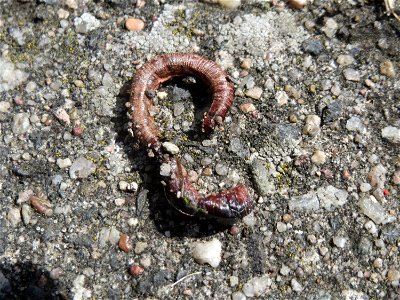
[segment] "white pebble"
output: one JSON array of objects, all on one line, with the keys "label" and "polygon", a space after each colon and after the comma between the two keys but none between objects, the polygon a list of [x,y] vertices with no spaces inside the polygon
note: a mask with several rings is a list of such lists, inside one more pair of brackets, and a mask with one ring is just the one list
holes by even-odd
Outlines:
[{"label": "white pebble", "polygon": [[59,168],[63,169],[71,166],[72,163],[70,159],[68,158],[64,158],[66,159],[57,159],[57,164],[59,167]]},{"label": "white pebble", "polygon": [[213,240],[206,242],[199,242],[194,244],[192,255],[196,262],[200,263],[201,264],[208,264],[215,268],[220,264],[222,251],[222,246],[221,242],[217,239],[214,238]]},{"label": "white pebble", "polygon": [[382,138],[383,138],[394,144],[400,144],[400,129],[396,127],[390,126],[383,128],[381,132]]},{"label": "white pebble", "polygon": [[376,226],[374,222],[370,220],[368,221],[364,224],[365,229],[370,233],[374,235],[374,234],[378,233],[376,232],[378,231]]},{"label": "white pebble", "polygon": [[175,154],[179,153],[179,147],[174,144],[170,142],[164,142],[162,145],[165,151],[169,153],[174,155]]},{"label": "white pebble", "polygon": [[241,0],[219,0],[219,4],[224,7],[226,8],[233,9],[234,9],[240,6],[241,4]]},{"label": "white pebble", "polygon": [[294,291],[298,293],[300,293],[303,289],[303,288],[299,282],[295,279],[293,278],[291,281],[291,286]]},{"label": "white pebble", "polygon": [[118,206],[123,206],[125,204],[126,200],[123,198],[118,198],[114,200],[115,205]]},{"label": "white pebble", "polygon": [[259,277],[255,277],[251,279],[246,283],[243,286],[242,290],[244,294],[248,297],[260,297],[267,289],[272,283],[272,281],[267,274],[263,276]]},{"label": "white pebble", "polygon": [[344,248],[347,240],[348,239],[342,236],[336,236],[333,238],[333,242],[337,247],[342,248]]},{"label": "white pebble", "polygon": [[325,163],[326,161],[326,154],[322,151],[318,150],[316,151],[315,151],[311,158],[312,163],[314,163],[316,165],[321,165]]},{"label": "white pebble", "polygon": [[278,222],[277,224],[277,228],[278,232],[285,232],[287,230],[287,226],[286,224],[282,222]]},{"label": "white pebble", "polygon": [[367,192],[371,190],[371,185],[369,183],[363,182],[365,183],[361,183],[360,186],[360,191],[363,192]]},{"label": "white pebble", "polygon": [[315,115],[308,115],[306,118],[305,125],[303,128],[303,133],[312,137],[316,136],[320,131],[321,118],[319,116]]}]

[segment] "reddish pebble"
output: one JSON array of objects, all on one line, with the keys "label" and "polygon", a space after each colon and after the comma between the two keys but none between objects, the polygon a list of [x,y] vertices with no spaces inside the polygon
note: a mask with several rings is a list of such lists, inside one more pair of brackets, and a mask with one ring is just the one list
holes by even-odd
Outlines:
[{"label": "reddish pebble", "polygon": [[78,127],[74,127],[72,130],[72,134],[75,136],[80,136],[82,135],[84,130],[83,129],[81,126],[76,126]]},{"label": "reddish pebble", "polygon": [[120,237],[118,245],[121,250],[127,253],[132,250],[132,245],[130,237],[126,234],[122,234]]},{"label": "reddish pebble", "polygon": [[300,9],[305,8],[303,7],[307,4],[307,0],[289,0],[288,3],[291,8],[296,9]]},{"label": "reddish pebble", "polygon": [[138,265],[132,265],[129,269],[130,274],[135,277],[138,277],[142,275],[144,271],[144,269]]},{"label": "reddish pebble", "polygon": [[202,174],[204,176],[211,176],[212,174],[213,173],[211,168],[209,167],[207,167],[203,169]]},{"label": "reddish pebble", "polygon": [[128,18],[125,23],[125,27],[130,31],[139,31],[143,30],[145,24],[144,23],[142,20],[134,18]]},{"label": "reddish pebble", "polygon": [[386,197],[390,195],[390,191],[387,189],[383,189],[383,195]]},{"label": "reddish pebble", "polygon": [[16,96],[14,100],[15,104],[21,106],[24,104],[24,101],[21,96]]},{"label": "reddish pebble", "polygon": [[252,112],[256,110],[256,107],[251,103],[245,103],[240,105],[240,109],[245,113],[247,113]]},{"label": "reddish pebble", "polygon": [[238,226],[233,225],[229,230],[229,233],[233,236],[235,236],[239,234],[240,232],[240,230]]},{"label": "reddish pebble", "polygon": [[329,169],[322,169],[321,172],[326,178],[332,178],[333,176],[333,172]]},{"label": "reddish pebble", "polygon": [[349,180],[351,178],[351,174],[350,174],[349,170],[345,169],[345,171],[344,169],[342,175],[344,179]]}]

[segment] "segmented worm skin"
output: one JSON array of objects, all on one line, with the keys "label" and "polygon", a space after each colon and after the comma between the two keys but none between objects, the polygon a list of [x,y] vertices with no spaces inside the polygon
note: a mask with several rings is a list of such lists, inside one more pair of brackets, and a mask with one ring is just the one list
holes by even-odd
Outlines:
[{"label": "segmented worm skin", "polygon": [[160,162],[170,164],[171,172],[169,176],[164,178],[166,185],[165,189],[169,200],[173,206],[183,213],[190,215],[200,214],[225,219],[239,218],[249,213],[253,207],[253,202],[247,189],[243,184],[225,191],[205,197],[198,192],[189,180],[187,172],[179,160],[170,155],[162,153],[160,137],[160,133],[151,114],[153,105],[151,99],[146,95],[146,91],[153,91],[158,89],[160,84],[174,77],[191,75],[201,79],[212,91],[212,102],[209,110],[205,115],[203,121],[203,130],[208,133],[215,129],[217,125],[223,121],[234,100],[234,89],[232,83],[228,81],[226,73],[214,62],[195,54],[185,53],[159,55],[150,61],[137,71],[131,89],[131,115],[134,133],[141,143],[151,148],[158,154]]}]

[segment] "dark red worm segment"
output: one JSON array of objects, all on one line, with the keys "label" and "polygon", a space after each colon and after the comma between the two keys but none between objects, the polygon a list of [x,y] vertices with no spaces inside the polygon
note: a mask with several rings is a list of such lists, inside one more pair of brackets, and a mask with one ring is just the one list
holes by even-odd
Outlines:
[{"label": "dark red worm segment", "polygon": [[174,77],[191,75],[201,79],[212,91],[212,101],[210,109],[205,115],[203,121],[203,130],[208,133],[215,129],[218,124],[223,122],[227,112],[233,103],[234,95],[234,89],[232,83],[228,81],[226,73],[214,62],[195,54],[185,53],[159,55],[150,61],[137,71],[132,84],[130,101],[131,105],[131,115],[134,133],[141,143],[153,149],[159,156],[160,162],[170,164],[171,171],[170,176],[164,178],[166,185],[165,189],[171,204],[183,213],[191,215],[198,214],[207,215],[226,219],[239,218],[247,214],[251,211],[253,204],[250,194],[244,185],[240,185],[225,191],[205,197],[200,194],[189,181],[187,173],[179,160],[167,154],[162,154],[160,136],[159,131],[151,114],[153,104],[151,99],[146,95],[146,91],[153,91],[158,89],[160,84]]}]

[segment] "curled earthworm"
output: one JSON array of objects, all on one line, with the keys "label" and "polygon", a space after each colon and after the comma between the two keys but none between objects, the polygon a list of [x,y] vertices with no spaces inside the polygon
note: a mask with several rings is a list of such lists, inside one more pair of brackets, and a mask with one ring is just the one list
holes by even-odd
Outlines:
[{"label": "curled earthworm", "polygon": [[170,165],[170,174],[164,178],[166,192],[169,200],[173,206],[183,213],[190,215],[198,214],[211,216],[223,219],[233,219],[242,217],[251,211],[253,204],[250,194],[244,185],[240,185],[219,193],[208,196],[201,195],[189,181],[187,173],[185,169],[178,159],[162,152],[159,130],[157,128],[152,113],[152,101],[147,92],[159,89],[160,84],[174,77],[191,75],[200,79],[212,90],[212,102],[210,108],[203,118],[203,130],[209,134],[217,125],[222,123],[228,110],[232,105],[234,97],[234,89],[232,83],[228,81],[226,73],[214,62],[195,54],[185,53],[159,55],[147,63],[136,72],[130,92],[131,114],[134,132],[139,141],[153,150],[158,156],[161,163],[166,163]]}]

